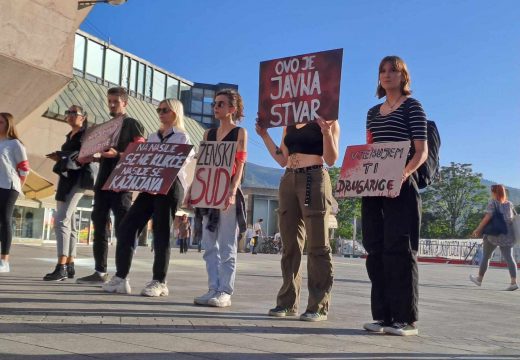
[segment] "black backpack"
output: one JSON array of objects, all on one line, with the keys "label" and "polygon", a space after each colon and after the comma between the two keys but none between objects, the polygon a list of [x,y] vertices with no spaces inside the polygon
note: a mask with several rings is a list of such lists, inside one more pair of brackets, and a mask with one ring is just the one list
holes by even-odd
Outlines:
[{"label": "black backpack", "polygon": [[[413,175],[418,185],[419,189],[424,189],[440,177],[440,165],[439,154],[441,143],[440,135],[435,122],[431,120],[427,120],[427,132],[428,156],[426,160],[416,171]],[[405,114],[408,115],[408,104],[405,104]],[[412,140],[412,145],[411,157],[415,152]]]}]

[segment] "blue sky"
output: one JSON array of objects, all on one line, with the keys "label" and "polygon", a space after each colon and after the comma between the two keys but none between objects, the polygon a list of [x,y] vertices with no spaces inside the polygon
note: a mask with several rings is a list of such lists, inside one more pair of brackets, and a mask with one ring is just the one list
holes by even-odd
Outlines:
[{"label": "blue sky", "polygon": [[[336,165],[340,166],[346,146],[364,143],[366,111],[379,101],[375,96],[378,63],[385,55],[398,55],[406,61],[411,73],[413,96],[420,100],[429,118],[436,121],[442,138],[441,165],[447,165],[451,162],[472,163],[474,171],[482,173],[484,178],[520,189],[520,101],[520,0],[485,1],[481,0],[402,0],[328,0],[320,2],[307,0],[218,0],[130,0],[122,6],[96,5],[82,25],[82,29],[113,44],[191,81],[211,83],[225,82],[238,84],[245,103],[246,118],[241,125],[248,129],[250,137],[249,160],[258,164],[276,167],[254,130],[258,99],[258,73],[260,61],[337,48],[344,48],[340,104],[340,158]],[[270,129],[272,136],[279,141],[281,129]]]}]

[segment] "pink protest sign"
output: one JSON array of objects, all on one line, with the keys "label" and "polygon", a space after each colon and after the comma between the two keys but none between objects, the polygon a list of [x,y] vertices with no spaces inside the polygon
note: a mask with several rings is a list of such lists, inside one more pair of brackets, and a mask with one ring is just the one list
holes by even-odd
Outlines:
[{"label": "pink protest sign", "polygon": [[401,142],[395,142],[348,146],[346,151],[341,170],[340,177],[336,185],[335,192],[335,196],[340,198],[347,197],[379,196],[392,197],[398,196],[400,191],[402,177],[406,161],[410,146],[410,141],[403,141]]},{"label": "pink protest sign", "polygon": [[104,185],[102,190],[125,191],[136,191],[163,194],[167,194],[177,175],[194,145],[180,144],[172,144],[150,143],[146,143],[133,143],[129,144],[123,156],[119,161]]},{"label": "pink protest sign", "polygon": [[259,97],[258,117],[260,126],[264,128],[287,126],[299,123],[305,123],[316,120],[318,115],[327,120],[338,120],[341,72],[343,49],[326,51],[301,55],[260,62]]},{"label": "pink protest sign", "polygon": [[193,207],[225,209],[225,201],[229,191],[236,150],[236,142],[220,141],[203,141],[200,145],[198,154],[194,178],[192,183],[191,192],[191,204]]},{"label": "pink protest sign", "polygon": [[82,138],[82,143],[78,158],[79,162],[95,154],[106,150],[112,147],[116,147],[120,136],[122,126],[124,119],[121,117],[117,117],[107,122],[89,127],[85,132]]}]

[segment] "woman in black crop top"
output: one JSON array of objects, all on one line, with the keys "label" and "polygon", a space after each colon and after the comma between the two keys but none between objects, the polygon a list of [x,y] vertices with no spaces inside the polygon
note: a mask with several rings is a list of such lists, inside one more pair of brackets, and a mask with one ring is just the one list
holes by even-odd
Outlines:
[{"label": "woman in black crop top", "polygon": [[[409,86],[410,80],[406,65],[403,60],[396,56],[387,56],[381,62],[379,68],[379,82],[377,93],[378,98],[386,97],[385,102],[370,109],[367,118],[367,142],[371,143],[408,140],[412,141],[415,152],[407,163],[403,173],[400,195],[394,198],[382,197],[363,197],[362,202],[362,223],[363,245],[368,254],[366,264],[368,274],[372,283],[371,300],[372,315],[374,322],[363,324],[367,331],[400,335],[417,335],[418,331],[415,323],[418,319],[418,273],[416,256],[419,238],[421,201],[417,186],[412,174],[427,158],[426,118],[419,101],[408,97],[411,93]],[[404,111],[405,104],[409,111]]]},{"label": "woman in black crop top", "polygon": [[295,316],[298,310],[302,277],[300,266],[305,240],[307,240],[308,268],[308,284],[309,296],[306,310],[299,318],[304,321],[319,321],[326,320],[330,301],[330,296],[333,280],[333,271],[330,246],[328,236],[328,218],[331,210],[332,192],[329,175],[323,165],[333,166],[338,157],[338,145],[340,129],[338,121],[326,121],[320,118],[315,122],[284,127],[281,146],[277,147],[266,130],[256,124],[256,131],[263,140],[271,155],[286,171],[281,180],[279,188],[279,225],[283,248],[283,253],[281,261],[283,284],[277,296],[276,307],[268,311],[268,315],[278,317]]}]

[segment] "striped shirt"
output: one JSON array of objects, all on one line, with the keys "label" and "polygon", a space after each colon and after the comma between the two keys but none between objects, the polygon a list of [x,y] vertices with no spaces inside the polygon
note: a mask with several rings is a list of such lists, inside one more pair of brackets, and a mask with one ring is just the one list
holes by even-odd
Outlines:
[{"label": "striped shirt", "polygon": [[426,116],[420,102],[412,98],[407,98],[396,110],[384,116],[380,114],[381,103],[373,107],[368,111],[366,128],[367,132],[367,143],[371,143],[394,142],[410,140],[427,140],[427,127]]}]

